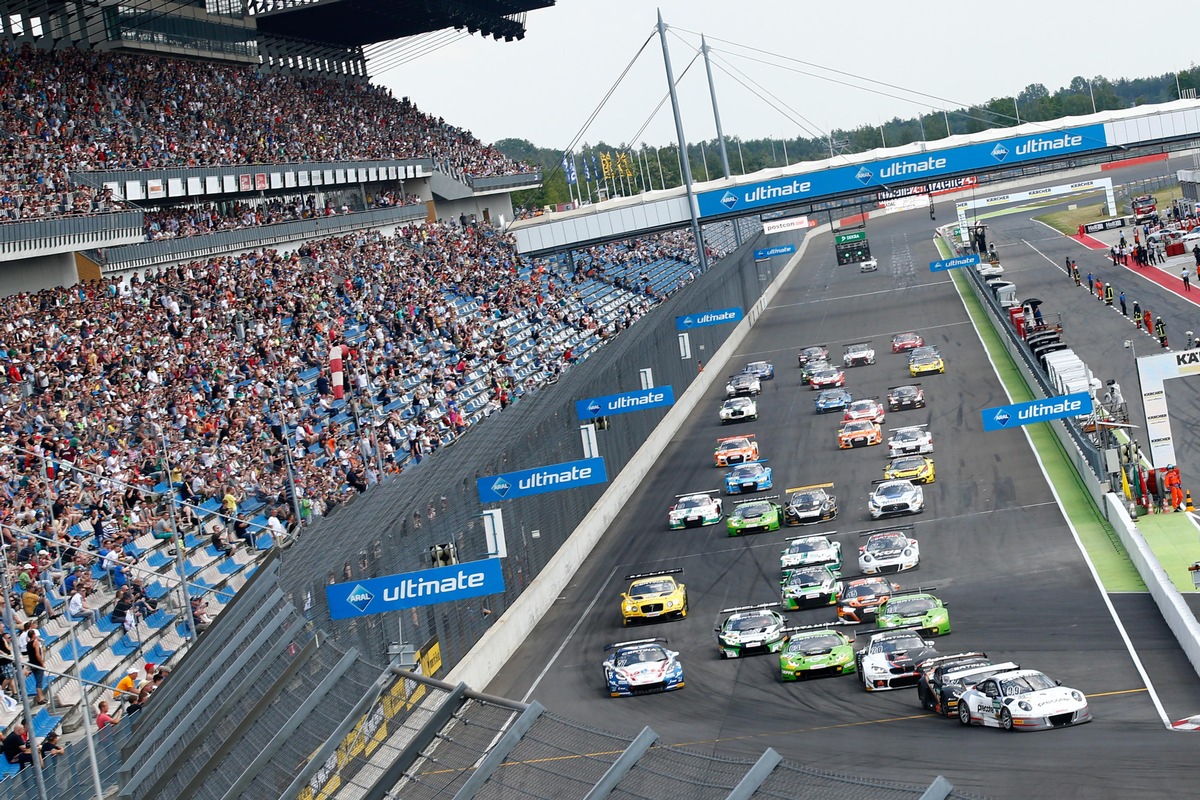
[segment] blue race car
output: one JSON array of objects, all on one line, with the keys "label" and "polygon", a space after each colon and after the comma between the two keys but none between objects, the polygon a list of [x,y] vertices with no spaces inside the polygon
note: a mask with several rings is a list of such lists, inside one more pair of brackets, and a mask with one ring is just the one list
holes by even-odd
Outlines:
[{"label": "blue race car", "polygon": [[853,400],[851,394],[844,389],[840,388],[822,390],[815,401],[815,404],[817,413],[827,413],[833,411],[844,411]]},{"label": "blue race car", "polygon": [[743,373],[755,375],[760,381],[774,379],[775,373],[773,364],[765,361],[752,361],[743,369]]},{"label": "blue race car", "polygon": [[768,490],[772,488],[773,484],[772,468],[765,465],[767,460],[761,460],[743,463],[736,466],[725,475],[725,490],[727,494],[737,494]]},{"label": "blue race car", "polygon": [[685,687],[683,667],[678,659],[678,653],[664,648],[667,641],[664,637],[609,644],[605,649],[607,656],[602,665],[609,694],[613,697],[630,696],[671,691]]}]

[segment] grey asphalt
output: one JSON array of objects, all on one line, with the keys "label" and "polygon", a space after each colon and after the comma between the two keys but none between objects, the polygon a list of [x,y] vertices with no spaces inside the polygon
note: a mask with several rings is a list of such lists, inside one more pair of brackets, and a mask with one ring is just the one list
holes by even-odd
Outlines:
[{"label": "grey asphalt", "polygon": [[[1190,794],[1195,746],[1185,735],[1166,731],[1021,431],[982,433],[979,409],[1007,401],[948,276],[930,274],[927,264],[938,257],[924,211],[871,220],[868,231],[881,271],[866,275],[835,265],[831,248],[814,247],[746,341],[733,366],[758,358],[775,361],[778,378],[764,385],[759,422],[721,429],[718,420],[719,386],[683,429],[552,610],[487,690],[504,696],[536,698],[557,714],[630,735],[650,724],[666,743],[726,756],[755,757],[768,746],[801,763],[838,772],[923,784],[940,772],[958,786],[992,797],[1084,798]],[[781,685],[775,657],[718,660],[712,629],[720,608],[777,599],[779,547],[796,529],[729,539],[722,525],[674,533],[666,528],[666,511],[676,493],[719,487],[723,472],[710,466],[714,440],[735,430],[755,431],[776,474],[776,488],[833,480],[843,508],[837,521],[801,531],[834,531],[852,565],[860,531],[874,527],[866,515],[865,500],[885,461],[883,447],[841,452],[835,446],[836,418],[813,413],[813,392],[800,385],[795,353],[806,344],[825,343],[837,354],[841,344],[871,339],[879,352],[878,364],[847,371],[847,387],[857,396],[884,395],[888,386],[908,381],[904,356],[889,353],[890,334],[915,327],[943,350],[949,372],[923,379],[929,408],[889,415],[888,425],[928,422],[934,434],[939,481],[926,488],[928,511],[911,519],[922,548],[922,569],[899,577],[904,587],[933,586],[951,608],[954,633],[936,643],[943,653],[979,649],[1044,671],[1091,696],[1096,722],[1073,729],[1019,734],[970,728],[923,713],[912,689],[868,695],[853,676]],[[679,693],[612,700],[603,689],[600,663],[606,642],[662,635],[681,653],[689,685]],[[624,573],[683,566],[692,611],[686,620],[628,629],[621,627],[618,600]],[[1170,704],[1200,711],[1200,681],[1184,668],[1143,595],[1120,597],[1139,628],[1135,638],[1172,678]],[[829,609],[791,613],[797,625],[834,619]]]}]

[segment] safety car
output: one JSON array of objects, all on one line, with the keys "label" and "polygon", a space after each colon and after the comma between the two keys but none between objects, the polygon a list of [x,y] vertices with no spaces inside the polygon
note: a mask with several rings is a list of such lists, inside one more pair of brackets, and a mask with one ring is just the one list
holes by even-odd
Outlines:
[{"label": "safety car", "polygon": [[853,367],[874,364],[876,360],[876,355],[873,346],[867,342],[846,345],[842,358],[843,365],[847,367]]},{"label": "safety car", "polygon": [[842,369],[832,366],[827,365],[824,369],[820,369],[813,372],[810,377],[809,382],[810,387],[814,390],[818,390],[845,386],[845,375]]},{"label": "safety car", "polygon": [[914,455],[894,457],[883,469],[883,478],[889,480],[908,480],[915,484],[927,484],[935,482],[935,465],[933,459],[927,456]]},{"label": "safety car", "polygon": [[947,717],[957,716],[958,699],[965,689],[992,675],[1019,669],[1019,665],[1013,662],[994,664],[985,653],[972,651],[928,659],[920,663],[917,687],[918,700],[925,709]]},{"label": "safety car", "polygon": [[781,590],[781,605],[786,610],[797,610],[818,607],[836,605],[841,595],[841,584],[832,570],[824,566],[800,566],[790,570]]},{"label": "safety car", "polygon": [[744,396],[736,397],[725,400],[719,412],[721,423],[738,421],[747,419],[758,420],[757,402],[753,397]]},{"label": "safety car", "polygon": [[761,393],[761,384],[759,378],[751,374],[743,373],[730,377],[726,385],[726,396],[728,397],[757,395]]},{"label": "safety car", "polygon": [[606,657],[603,663],[603,670],[608,691],[611,697],[631,696],[677,690],[685,687],[684,671],[676,652],[666,648],[667,640],[662,637],[610,644],[605,647]]},{"label": "safety car", "polygon": [[764,361],[752,361],[743,370],[744,374],[753,374],[761,380],[772,380],[775,376],[774,366],[770,362]]},{"label": "safety car", "polygon": [[874,482],[875,488],[868,498],[868,508],[871,519],[876,520],[886,516],[914,514],[922,513],[924,509],[923,489],[909,480],[891,480],[883,479]]},{"label": "safety car", "polygon": [[869,420],[881,424],[885,422],[886,416],[886,410],[876,397],[856,400],[849,404],[845,410],[843,417],[844,421],[861,420]]},{"label": "safety car", "polygon": [[827,347],[822,345],[804,347],[798,354],[798,364],[802,367],[811,362],[828,362],[829,354]]},{"label": "safety car", "polygon": [[869,258],[859,263],[859,269],[860,273],[875,272],[878,270],[878,261],[874,258]]},{"label": "safety car", "polygon": [[931,374],[941,374],[945,372],[945,364],[944,360],[940,355],[928,354],[924,354],[911,359],[909,363],[909,374],[914,377]]},{"label": "safety car", "polygon": [[872,692],[916,686],[919,675],[918,664],[939,655],[932,642],[927,641],[912,630],[893,630],[872,635],[865,647],[856,654],[856,664],[865,689]]},{"label": "safety car", "polygon": [[723,500],[717,495],[718,489],[702,492],[695,492],[676,496],[678,500],[669,512],[669,528],[676,529],[698,527],[715,524],[720,521],[723,515]]},{"label": "safety car", "polygon": [[835,676],[853,673],[856,669],[852,638],[822,623],[817,629],[793,633],[780,655],[780,676],[782,681],[795,681],[813,677]]},{"label": "safety car", "polygon": [[784,618],[777,609],[779,605],[775,602],[724,609],[719,613],[730,615],[715,627],[718,649],[721,658],[736,658],[749,655],[781,652],[787,636]]},{"label": "safety car", "polygon": [[921,408],[925,407],[925,399],[924,392],[919,383],[889,387],[887,395],[887,404],[890,411]]},{"label": "safety car", "polygon": [[947,604],[926,590],[918,589],[896,592],[878,607],[876,618],[876,628],[887,629],[906,627],[911,628],[924,635],[936,636],[947,635],[952,631]]},{"label": "safety car", "polygon": [[924,345],[924,340],[920,333],[913,331],[906,331],[894,335],[891,342],[891,348],[893,353],[898,353],[907,351]]},{"label": "safety car", "polygon": [[865,532],[859,535],[866,538],[866,542],[859,549],[859,565],[861,573],[868,575],[895,573],[915,569],[919,566],[920,556],[918,540],[910,536],[911,526],[896,528]]},{"label": "safety car", "polygon": [[630,582],[628,588],[621,596],[621,607],[623,624],[628,625],[635,622],[654,621],[664,618],[686,618],[688,610],[686,586],[676,580],[674,576],[683,573],[682,567],[659,571],[626,575],[625,580]]},{"label": "safety car", "polygon": [[743,463],[734,467],[725,475],[725,490],[727,494],[736,494],[767,490],[773,487],[772,467],[766,466],[766,460]]},{"label": "safety car", "polygon": [[776,531],[781,527],[782,510],[780,504],[772,501],[775,496],[761,497],[736,502],[732,512],[727,519],[727,532],[729,536],[736,536],[743,533]]},{"label": "safety car", "polygon": [[927,454],[933,452],[933,437],[926,424],[893,428],[890,432],[888,443],[890,457],[915,454]]},{"label": "safety car", "polygon": [[787,501],[784,513],[784,521],[789,526],[817,523],[834,519],[838,514],[837,497],[826,490],[833,488],[834,484],[827,483],[786,489]]},{"label": "safety car", "polygon": [[815,400],[815,405],[817,413],[827,413],[833,411],[844,410],[851,403],[853,399],[850,393],[843,388],[835,388],[831,389],[822,390]]},{"label": "safety car", "polygon": [[780,562],[783,582],[786,582],[793,570],[800,567],[827,567],[836,575],[840,574],[842,563],[841,543],[830,540],[827,535],[815,534],[785,539],[787,546],[781,551]]},{"label": "safety car", "polygon": [[883,438],[880,426],[876,423],[869,420],[845,422],[837,433],[838,448],[845,449],[866,446],[872,446],[881,444]]},{"label": "safety car", "polygon": [[900,586],[881,577],[874,576],[854,579],[844,583],[842,595],[837,608],[838,619],[853,623],[864,623],[874,619],[878,606],[895,591],[899,590]]},{"label": "safety car", "polygon": [[718,438],[716,447],[714,451],[714,462],[717,467],[725,467],[735,464],[758,460],[759,454],[759,447],[754,434],[749,435]]},{"label": "safety car", "polygon": [[1086,696],[1078,690],[1066,687],[1037,670],[1024,669],[1000,673],[986,678],[963,692],[958,700],[957,711],[960,724],[1002,728],[1006,730],[1042,730],[1092,722],[1092,716]]}]

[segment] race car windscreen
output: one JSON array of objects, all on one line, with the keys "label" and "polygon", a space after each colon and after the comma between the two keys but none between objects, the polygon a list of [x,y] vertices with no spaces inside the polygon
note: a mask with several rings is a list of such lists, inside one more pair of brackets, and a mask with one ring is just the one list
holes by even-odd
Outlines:
[{"label": "race car windscreen", "polygon": [[828,573],[822,570],[793,570],[790,575],[788,581],[788,586],[804,586],[817,585],[823,583]]},{"label": "race car windscreen", "polygon": [[624,650],[619,652],[615,658],[614,665],[618,667],[625,667],[643,663],[651,663],[663,661],[667,658],[665,651],[660,647],[650,647],[633,650]]},{"label": "race car windscreen", "polygon": [[905,483],[893,483],[881,485],[877,491],[878,496],[890,499],[897,499],[906,495],[910,489],[909,485]]},{"label": "race car windscreen", "polygon": [[675,587],[674,583],[669,580],[658,580],[634,584],[630,590],[630,594],[634,596],[642,596],[663,593],[673,591]]},{"label": "race car windscreen", "polygon": [[771,615],[767,614],[760,614],[731,619],[727,624],[730,630],[741,632],[763,629],[773,626],[776,622],[775,618]]},{"label": "race car windscreen", "polygon": [[719,450],[723,452],[738,450],[749,447],[749,442],[743,438],[738,440],[726,441],[720,443]]},{"label": "race car windscreen", "polygon": [[892,469],[899,471],[903,471],[918,470],[925,466],[925,462],[923,458],[917,457],[897,459],[892,462]]},{"label": "race car windscreen", "polygon": [[690,497],[681,499],[676,506],[678,509],[683,510],[703,507],[709,504],[712,500],[707,496],[700,496],[696,497]]},{"label": "race car windscreen", "polygon": [[843,432],[848,433],[856,433],[870,431],[873,425],[870,421],[853,421],[846,424],[843,429]]},{"label": "race car windscreen", "polygon": [[871,649],[872,653],[887,653],[902,652],[912,650],[919,650],[925,647],[924,641],[917,634],[905,634],[900,636],[890,637],[873,643]]},{"label": "race car windscreen", "polygon": [[740,466],[733,469],[730,474],[734,480],[754,479],[762,470],[762,466],[755,464],[749,464]]},{"label": "race car windscreen", "polygon": [[843,643],[842,639],[834,634],[819,634],[817,635],[795,638],[788,645],[787,652],[808,655],[816,655],[826,653],[839,646]]},{"label": "race car windscreen", "polygon": [[1043,673],[1034,673],[1028,675],[1006,679],[1000,682],[1004,696],[1009,696],[1054,688],[1058,685]]},{"label": "race car windscreen", "polygon": [[900,533],[893,533],[873,537],[867,542],[866,551],[872,553],[876,552],[894,550],[902,548],[907,545],[907,537]]},{"label": "race car windscreen", "polygon": [[937,603],[929,598],[916,597],[912,598],[892,599],[887,606],[887,613],[904,615],[921,614],[930,611],[937,607]]},{"label": "race car windscreen", "polygon": [[846,588],[843,594],[843,599],[857,599],[871,597],[878,595],[889,593],[889,587],[882,582],[878,583],[873,583],[853,585]]},{"label": "race car windscreen", "polygon": [[917,442],[921,437],[921,432],[914,430],[898,430],[893,433],[893,440],[900,443]]},{"label": "race car windscreen", "polygon": [[762,516],[770,511],[770,504],[765,503],[753,503],[740,506],[736,509],[736,513],[743,518],[750,518]]},{"label": "race car windscreen", "polygon": [[824,492],[805,492],[793,494],[790,500],[791,505],[799,507],[811,507],[819,505],[824,502],[825,498]]},{"label": "race car windscreen", "polygon": [[819,539],[807,539],[794,541],[789,545],[788,552],[792,554],[815,552],[824,550],[829,548],[829,542],[825,539],[821,538]]}]

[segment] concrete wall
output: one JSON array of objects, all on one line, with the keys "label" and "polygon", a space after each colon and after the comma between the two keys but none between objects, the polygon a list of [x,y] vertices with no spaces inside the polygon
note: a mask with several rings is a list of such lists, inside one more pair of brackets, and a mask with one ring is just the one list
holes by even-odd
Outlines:
[{"label": "concrete wall", "polygon": [[74,285],[78,280],[78,273],[74,253],[62,253],[0,262],[0,296],[6,296],[22,292],[34,292],[49,288]]},{"label": "concrete wall", "polygon": [[682,395],[628,464],[611,482],[608,488],[538,576],[444,679],[452,683],[463,682],[472,687],[485,687],[512,656],[562,592],[620,511],[629,495],[636,490],[672,439],[715,381],[723,381],[727,375],[726,365],[779,290],[795,269],[810,243],[821,235],[829,233],[828,224],[809,230],[793,256],[757,302],[747,310],[745,317],[717,350],[707,357],[704,370]]}]

